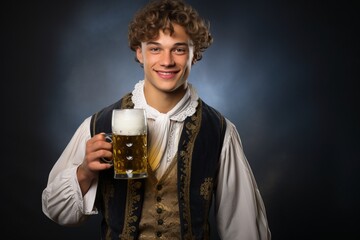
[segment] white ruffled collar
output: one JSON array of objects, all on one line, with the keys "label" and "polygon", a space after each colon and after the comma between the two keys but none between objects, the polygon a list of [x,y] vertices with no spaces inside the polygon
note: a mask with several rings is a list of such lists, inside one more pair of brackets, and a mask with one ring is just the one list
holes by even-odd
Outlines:
[{"label": "white ruffled collar", "polygon": [[142,108],[146,110],[147,116],[149,118],[155,119],[161,116],[166,116],[170,119],[174,121],[184,121],[187,117],[191,116],[195,113],[198,102],[198,96],[195,88],[188,82],[188,87],[186,92],[183,98],[179,101],[175,107],[165,114],[160,112],[154,108],[148,105],[145,98],[143,89],[144,87],[144,80],[140,80],[135,86],[132,94],[132,100],[134,104],[134,108]]}]

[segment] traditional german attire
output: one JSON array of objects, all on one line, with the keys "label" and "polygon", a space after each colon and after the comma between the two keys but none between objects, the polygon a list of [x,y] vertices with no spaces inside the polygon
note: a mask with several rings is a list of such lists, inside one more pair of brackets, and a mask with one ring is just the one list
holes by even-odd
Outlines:
[{"label": "traditional german attire", "polygon": [[[103,216],[101,235],[103,239],[209,239],[211,231],[217,231],[209,228],[209,212],[212,201],[215,200],[215,211],[218,232],[222,239],[242,239],[246,240],[257,239],[270,239],[270,232],[267,224],[266,213],[257,185],[242,149],[240,138],[234,125],[216,110],[208,105],[199,98],[195,90],[190,84],[184,97],[172,110],[165,114],[159,112],[147,104],[143,92],[143,80],[135,85],[135,89],[117,102],[101,110],[85,120],[75,134],[50,174],[47,188],[43,191],[43,211],[48,217],[61,224],[68,225],[78,224],[83,221],[90,215],[101,212]],[[113,168],[99,172],[98,179],[83,198],[76,177],[76,168],[83,161],[85,150],[85,142],[95,134],[103,132],[111,132],[111,111],[116,108],[144,108],[147,114],[149,134],[148,145],[149,162],[154,164],[148,167],[150,176],[144,179],[126,180],[113,179]]]}]

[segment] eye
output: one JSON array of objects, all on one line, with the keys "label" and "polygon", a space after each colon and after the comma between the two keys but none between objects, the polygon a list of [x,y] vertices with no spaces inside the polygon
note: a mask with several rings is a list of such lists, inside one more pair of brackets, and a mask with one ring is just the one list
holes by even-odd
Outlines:
[{"label": "eye", "polygon": [[149,52],[156,53],[160,51],[160,48],[157,47],[153,47],[149,49],[151,51]]},{"label": "eye", "polygon": [[186,49],[184,48],[178,48],[174,49],[174,52],[177,54],[182,55],[180,54],[185,54],[186,53]]}]

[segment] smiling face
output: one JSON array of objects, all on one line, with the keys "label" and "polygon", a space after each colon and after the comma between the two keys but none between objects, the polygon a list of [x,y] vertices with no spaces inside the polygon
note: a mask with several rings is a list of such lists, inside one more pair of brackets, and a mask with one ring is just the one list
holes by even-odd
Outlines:
[{"label": "smiling face", "polygon": [[153,98],[160,95],[164,95],[168,98],[173,96],[179,100],[180,100],[186,91],[187,81],[191,68],[194,50],[192,42],[190,38],[183,27],[177,24],[173,24],[174,32],[171,36],[169,31],[164,32],[160,30],[159,37],[150,41],[141,43],[141,48],[136,49],[136,55],[139,62],[143,64],[144,72],[144,88],[145,96]]}]

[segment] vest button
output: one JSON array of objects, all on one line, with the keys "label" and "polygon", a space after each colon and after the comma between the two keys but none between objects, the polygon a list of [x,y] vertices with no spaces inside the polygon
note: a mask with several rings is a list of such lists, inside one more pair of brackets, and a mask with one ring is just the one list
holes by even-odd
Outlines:
[{"label": "vest button", "polygon": [[157,210],[157,213],[161,214],[159,213],[162,213],[162,209],[161,208],[157,208],[156,212]]},{"label": "vest button", "polygon": [[162,225],[164,223],[162,219],[159,219],[158,221],[158,225]]},{"label": "vest button", "polygon": [[156,202],[161,202],[162,198],[159,196],[157,196],[156,200],[158,201]]},{"label": "vest button", "polygon": [[163,234],[159,231],[156,232],[157,237],[161,237],[162,235]]},{"label": "vest button", "polygon": [[157,185],[157,190],[161,190],[162,189],[162,185]]}]

